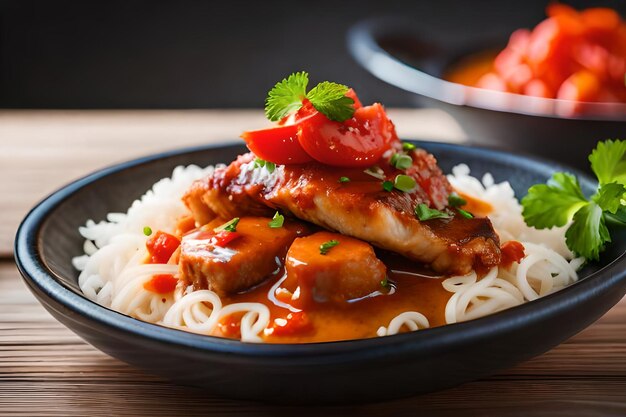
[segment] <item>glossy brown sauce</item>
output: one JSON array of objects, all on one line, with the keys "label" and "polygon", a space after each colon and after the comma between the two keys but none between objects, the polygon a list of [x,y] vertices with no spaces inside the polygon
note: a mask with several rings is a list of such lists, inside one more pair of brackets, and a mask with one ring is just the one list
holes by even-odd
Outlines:
[{"label": "glossy brown sauce", "polygon": [[[309,305],[304,312],[311,325],[301,332],[297,331],[290,335],[268,335],[262,336],[267,343],[304,343],[346,340],[376,337],[376,331],[381,326],[387,326],[394,317],[406,311],[418,311],[427,317],[431,327],[445,325],[444,313],[446,303],[452,294],[444,289],[441,283],[444,278],[435,276],[426,267],[394,254],[380,253],[379,255],[388,268],[388,277],[394,289],[390,291],[381,289],[379,294],[351,302],[337,303],[326,302]],[[241,302],[256,302],[264,304],[269,308],[271,315],[270,326],[276,318],[285,318],[291,311],[287,308],[277,305],[268,298],[268,294],[284,273],[284,269],[280,272],[252,290],[243,293],[222,297],[224,305]],[[235,318],[226,318],[214,335],[238,338],[239,334]],[[229,334],[224,334],[223,329]]]}]

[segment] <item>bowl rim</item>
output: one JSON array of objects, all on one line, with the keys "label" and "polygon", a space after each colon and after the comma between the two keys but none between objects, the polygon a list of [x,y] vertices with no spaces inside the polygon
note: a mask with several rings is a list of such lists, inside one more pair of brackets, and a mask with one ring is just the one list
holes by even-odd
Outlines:
[{"label": "bowl rim", "polygon": [[[417,39],[428,39],[421,35],[413,22],[406,18],[391,16],[384,16],[360,21],[350,27],[346,35],[347,47],[353,58],[371,74],[385,82],[403,90],[458,106],[465,106],[500,112],[560,119],[583,120],[626,121],[626,103],[610,102],[583,102],[551,98],[546,98],[480,88],[447,81],[405,63],[384,49],[377,40],[382,36],[397,34],[409,34]],[[583,111],[579,114],[572,114],[572,106],[583,106]]]},{"label": "bowl rim", "polygon": [[[353,340],[297,344],[258,344],[198,334],[166,327],[136,319],[100,305],[69,289],[57,280],[55,274],[47,265],[38,244],[41,229],[49,215],[55,211],[61,203],[83,188],[107,176],[133,167],[183,155],[241,146],[229,141],[208,145],[172,150],[123,162],[101,169],[76,180],[60,188],[42,200],[31,209],[20,224],[15,238],[14,253],[16,264],[27,285],[36,289],[40,294],[83,317],[120,332],[171,345],[176,345],[208,353],[229,354],[239,359],[272,359],[289,358],[337,363],[342,363],[389,357],[387,348],[392,348],[398,356],[414,351],[417,345],[422,352],[440,352],[447,347],[491,337],[496,333],[509,331],[524,324],[540,324],[543,318],[572,307],[599,293],[610,290],[626,277],[626,251],[607,265],[566,288],[533,301],[479,319],[390,336]],[[424,141],[411,141],[436,153],[448,149],[462,152],[467,155],[485,154],[490,158],[514,160],[528,164],[529,168],[558,169],[559,165],[541,158],[516,155],[494,149]],[[570,169],[581,181],[595,183],[587,175],[576,169]]]}]

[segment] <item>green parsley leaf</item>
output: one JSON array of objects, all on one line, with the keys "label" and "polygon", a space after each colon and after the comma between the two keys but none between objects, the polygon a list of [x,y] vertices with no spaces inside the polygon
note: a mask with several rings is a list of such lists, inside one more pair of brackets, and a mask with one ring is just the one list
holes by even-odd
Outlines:
[{"label": "green parsley leaf", "polygon": [[268,224],[270,228],[280,228],[283,226],[284,222],[284,216],[282,215],[277,211],[270,222]]},{"label": "green parsley leaf", "polygon": [[413,143],[407,142],[402,142],[402,146],[404,151],[411,151],[416,149],[417,147]]},{"label": "green parsley leaf", "polygon": [[236,230],[237,225],[240,220],[240,217],[236,217],[231,220],[213,229],[213,231],[217,233],[223,231],[235,232]]},{"label": "green parsley leaf", "polygon": [[572,174],[557,172],[548,180],[547,184],[540,184],[534,185],[528,190],[528,194],[522,199],[521,203],[523,207],[523,216],[527,225],[540,229],[556,226],[563,226],[571,220],[577,211],[587,204],[587,201],[581,190],[578,180]]},{"label": "green parsley leaf", "polygon": [[622,184],[616,183],[608,183],[600,186],[597,193],[593,196],[593,200],[601,207],[603,211],[607,211],[612,214],[614,214],[623,206],[622,201],[624,195],[626,191],[626,187]]},{"label": "green parsley leaf", "polygon": [[396,168],[401,170],[405,170],[412,166],[413,162],[412,158],[409,156],[404,154],[394,153],[391,158],[390,161],[390,165],[394,166]]},{"label": "green parsley leaf", "polygon": [[440,211],[435,209],[430,209],[425,203],[419,203],[415,208],[415,213],[417,217],[420,221],[423,221],[440,218],[443,219],[452,218],[448,213]]},{"label": "green parsley leaf", "polygon": [[351,181],[350,178],[343,176],[338,180],[341,183],[346,183]]},{"label": "green parsley leaf", "polygon": [[394,183],[390,181],[384,181],[382,184],[383,191],[384,190],[388,192],[390,192],[392,191],[394,187]]},{"label": "green parsley leaf", "polygon": [[572,174],[555,173],[548,183],[536,185],[530,188],[527,196],[522,199],[523,215],[527,225],[539,228],[562,226],[571,220],[572,222],[565,234],[567,246],[573,253],[589,260],[599,260],[599,254],[611,240],[607,224],[626,226],[626,141],[616,140],[607,140],[598,144],[589,157],[592,169],[598,179],[599,187],[589,201],[585,197],[576,178]]},{"label": "green parsley leaf", "polygon": [[394,187],[399,190],[405,192],[410,192],[414,190],[417,184],[415,180],[411,177],[407,175],[396,175],[394,182]]},{"label": "green parsley leaf", "polygon": [[611,240],[605,221],[601,207],[594,202],[590,202],[578,210],[573,217],[573,222],[566,232],[565,236],[567,245],[577,256],[582,256],[590,260],[599,260],[599,252],[603,251],[605,247],[605,243],[610,242]]},{"label": "green parsley leaf", "polygon": [[320,254],[325,255],[327,254],[330,249],[336,246],[340,243],[339,241],[332,239],[334,240],[327,241],[320,245]]},{"label": "green parsley leaf", "polygon": [[452,207],[458,207],[463,206],[467,204],[467,201],[461,197],[460,197],[455,191],[448,196],[448,205]]},{"label": "green parsley leaf", "polygon": [[469,219],[474,218],[474,215],[467,211],[459,208],[457,208],[458,213],[463,217]]},{"label": "green parsley leaf", "polygon": [[331,120],[341,122],[351,118],[354,113],[354,100],[345,95],[349,89],[346,85],[326,81],[319,84],[310,91],[306,96],[314,107],[317,110]]},{"label": "green parsley leaf", "polygon": [[294,73],[276,84],[269,92],[265,102],[265,113],[267,118],[271,121],[278,121],[289,114],[298,110],[302,105],[302,101],[306,96],[306,88],[308,84],[308,73],[302,71]]},{"label": "green parsley leaf", "polygon": [[626,140],[608,140],[603,142],[598,142],[597,146],[592,152],[589,158],[592,170],[596,175],[601,186],[613,182],[615,182],[626,185]]},{"label": "green parsley leaf", "polygon": [[152,230],[149,226],[145,226],[143,229],[143,234],[146,236],[150,236],[152,234]]}]

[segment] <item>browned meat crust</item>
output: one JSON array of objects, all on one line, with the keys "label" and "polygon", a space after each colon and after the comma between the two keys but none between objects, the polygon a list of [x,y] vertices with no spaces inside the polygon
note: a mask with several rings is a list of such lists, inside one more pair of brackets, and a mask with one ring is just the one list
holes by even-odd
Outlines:
[{"label": "browned meat crust", "polygon": [[[418,185],[412,192],[384,191],[381,186],[382,180],[366,174],[361,170],[331,167],[318,164],[279,166],[271,173],[265,168],[255,166],[253,154],[244,154],[224,169],[217,169],[213,175],[196,182],[185,195],[184,200],[198,221],[217,215],[224,218],[245,215],[270,215],[277,209],[330,230],[361,239],[381,248],[393,251],[415,260],[429,264],[436,272],[465,274],[475,267],[490,267],[500,263],[499,239],[488,218],[466,219],[458,215],[450,219],[440,219],[421,222],[414,215],[414,207],[421,202],[438,209],[444,208],[452,188],[436,164],[435,157],[422,150],[412,152],[413,166],[403,173],[381,160],[380,167],[386,180],[393,180],[397,174],[405,173],[415,179]],[[350,178],[349,182],[338,182],[341,176]]]}]

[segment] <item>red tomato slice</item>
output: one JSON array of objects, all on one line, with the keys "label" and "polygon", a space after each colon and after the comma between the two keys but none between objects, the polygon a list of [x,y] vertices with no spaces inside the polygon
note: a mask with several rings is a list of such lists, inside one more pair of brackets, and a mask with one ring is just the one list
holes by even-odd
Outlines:
[{"label": "red tomato slice", "polygon": [[301,146],[297,138],[298,128],[296,124],[279,126],[266,129],[244,132],[241,136],[245,141],[249,149],[257,156],[262,159],[278,164],[302,164],[313,160],[304,150]]},{"label": "red tomato slice", "polygon": [[224,230],[219,232],[211,239],[211,243],[217,246],[222,247],[226,247],[232,241],[240,237],[240,233],[236,232],[232,232],[227,230]]},{"label": "red tomato slice", "polygon": [[159,264],[163,264],[167,263],[172,255],[180,245],[180,241],[177,237],[161,231],[158,231],[146,241],[146,246],[150,255],[151,259],[150,258],[151,263]]},{"label": "red tomato slice", "polygon": [[351,167],[365,167],[370,166],[380,159],[383,153],[390,148],[391,143],[398,140],[393,123],[388,118],[382,105],[377,102],[373,105],[356,109],[353,117],[342,123],[331,121],[319,112],[299,123],[299,141],[303,149],[316,160],[329,165]]}]

